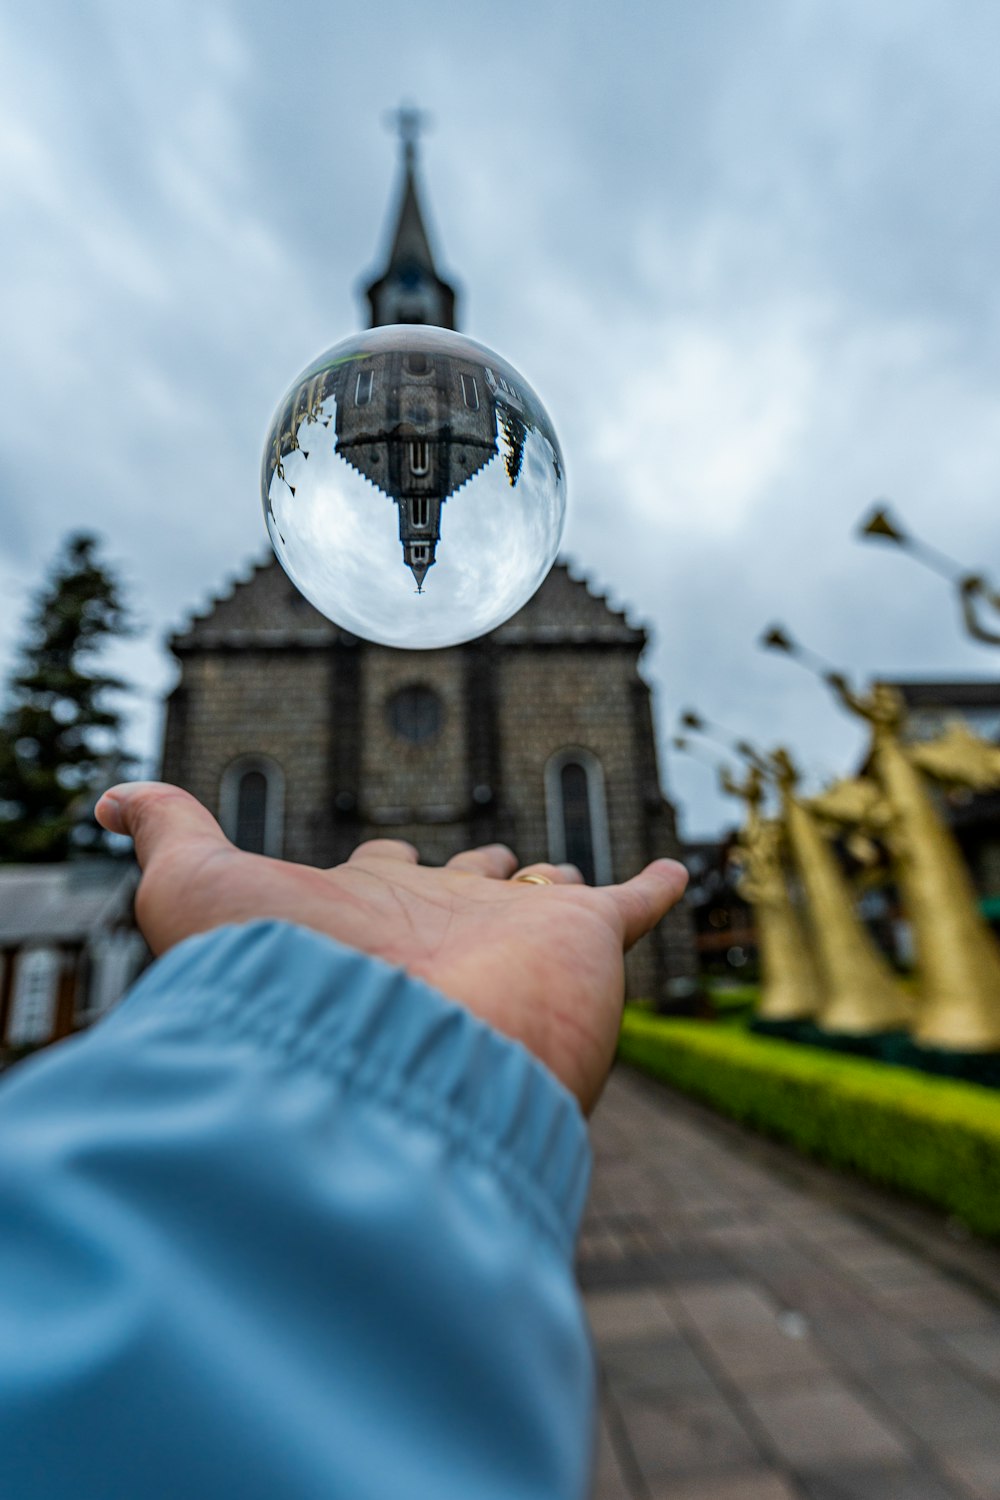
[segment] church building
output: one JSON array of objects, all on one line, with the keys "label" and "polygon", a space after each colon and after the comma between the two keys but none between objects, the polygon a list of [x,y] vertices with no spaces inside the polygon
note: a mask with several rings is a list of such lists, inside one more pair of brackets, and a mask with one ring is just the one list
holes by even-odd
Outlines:
[{"label": "church building", "polygon": [[[462,848],[499,840],[512,846],[521,862],[575,862],[591,884],[625,880],[653,857],[679,854],[674,813],[661,790],[649,689],[638,668],[648,637],[558,561],[532,599],[511,619],[482,639],[436,651],[402,651],[360,640],[324,618],[297,590],[272,557],[170,639],[181,675],[167,702],[162,777],[191,792],[217,815],[229,836],[244,849],[320,866],[341,862],[364,838],[393,837],[412,841],[426,863],[441,863]],[[367,289],[371,327],[410,322],[455,328],[456,292],[436,268],[421,209],[413,126],[404,124],[402,188],[386,266]],[[694,949],[689,912],[682,906],[636,947],[627,962],[628,994],[669,1005],[694,990]],[[420,585],[440,537],[440,505],[424,515],[418,488],[393,484],[405,561]],[[476,462],[473,440],[483,412],[505,425],[516,449],[517,391],[469,386],[466,462]]]}]

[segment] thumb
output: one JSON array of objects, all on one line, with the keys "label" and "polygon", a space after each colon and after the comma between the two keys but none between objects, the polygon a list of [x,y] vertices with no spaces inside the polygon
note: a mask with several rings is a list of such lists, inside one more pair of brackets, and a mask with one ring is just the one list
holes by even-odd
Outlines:
[{"label": "thumb", "polygon": [[614,900],[623,929],[623,943],[627,949],[655,926],[680,899],[688,883],[688,873],[682,865],[674,860],[660,859],[650,864],[639,874],[621,885],[605,888]]},{"label": "thumb", "polygon": [[132,837],[139,866],[145,869],[156,854],[162,856],[182,847],[189,853],[193,845],[210,846],[227,845],[228,841],[215,819],[201,803],[182,789],[164,783],[138,782],[121,784],[110,789],[100,799],[95,809],[96,820],[108,831]]}]

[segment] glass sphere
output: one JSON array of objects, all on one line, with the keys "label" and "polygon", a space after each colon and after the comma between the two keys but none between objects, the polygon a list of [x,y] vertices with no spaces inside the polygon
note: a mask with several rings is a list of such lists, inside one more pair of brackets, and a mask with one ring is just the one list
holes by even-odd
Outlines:
[{"label": "glass sphere", "polygon": [[262,463],[262,496],[269,536],[278,559],[296,586],[319,611],[353,634],[385,645],[415,649],[447,646],[475,638],[503,623],[533,595],[555,560],[565,516],[565,474],[558,440],[540,400],[516,370],[486,347],[453,332],[419,324],[375,328],[342,342],[316,359],[287,391],[270,426]]}]

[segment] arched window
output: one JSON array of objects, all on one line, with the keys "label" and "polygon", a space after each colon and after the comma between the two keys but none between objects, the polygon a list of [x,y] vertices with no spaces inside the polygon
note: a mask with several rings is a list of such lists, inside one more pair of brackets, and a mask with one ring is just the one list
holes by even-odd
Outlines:
[{"label": "arched window", "polygon": [[238,758],[225,769],[220,786],[220,822],[224,831],[234,844],[248,852],[280,857],[283,845],[284,793],[284,779],[280,767],[267,757],[251,755]]},{"label": "arched window", "polygon": [[240,777],[237,788],[235,841],[239,847],[249,852],[264,853],[265,843],[268,790],[268,779],[264,772],[259,770],[247,770]]},{"label": "arched window", "polygon": [[549,856],[553,863],[570,862],[579,868],[588,884],[597,885],[609,883],[612,877],[604,778],[600,760],[591,752],[581,748],[567,748],[552,756],[546,766],[545,779]]}]

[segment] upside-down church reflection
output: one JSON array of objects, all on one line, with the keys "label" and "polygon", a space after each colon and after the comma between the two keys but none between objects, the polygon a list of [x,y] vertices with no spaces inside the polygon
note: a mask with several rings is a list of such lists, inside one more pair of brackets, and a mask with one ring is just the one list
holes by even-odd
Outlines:
[{"label": "upside-down church reflection", "polygon": [[422,593],[426,575],[435,562],[441,535],[443,505],[479,472],[495,461],[501,462],[511,489],[519,482],[528,434],[538,430],[558,474],[558,448],[534,411],[530,397],[505,372],[472,356],[465,358],[435,348],[434,328],[454,328],[455,291],[436,270],[420,208],[415,171],[414,123],[405,113],[400,122],[404,148],[403,186],[397,223],[387,266],[367,289],[373,328],[402,323],[430,325],[425,331],[402,334],[392,348],[380,348],[376,337],[367,351],[363,340],[350,355],[332,364],[318,363],[313,377],[297,387],[277,421],[265,463],[265,492],[276,475],[294,491],[294,482],[285,473],[286,460],[295,452],[305,457],[333,431],[335,453],[397,506],[399,538],[404,560]]}]

